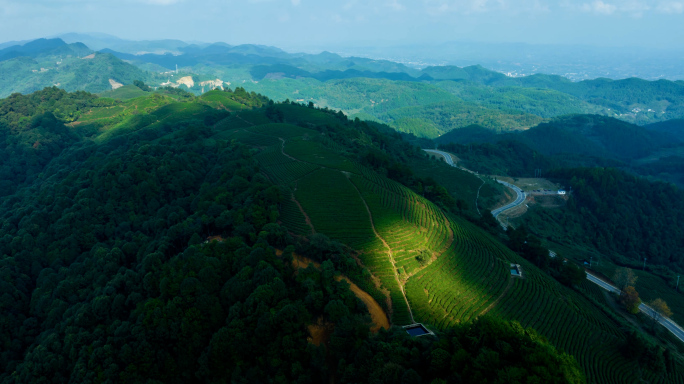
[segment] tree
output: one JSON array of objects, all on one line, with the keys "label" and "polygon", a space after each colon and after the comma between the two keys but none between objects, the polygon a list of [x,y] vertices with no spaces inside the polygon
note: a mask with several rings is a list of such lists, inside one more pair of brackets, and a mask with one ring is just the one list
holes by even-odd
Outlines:
[{"label": "tree", "polygon": [[417,257],[416,255],[416,259],[420,264],[422,266],[426,265],[430,260],[432,256],[430,252],[425,249],[423,249],[419,251]]},{"label": "tree", "polygon": [[631,269],[622,267],[624,268],[617,268],[613,277],[613,280],[617,285],[620,290],[625,290],[629,286],[634,287],[638,277],[634,273]]},{"label": "tree", "polygon": [[658,298],[648,303],[651,308],[651,314],[654,320],[654,325],[662,317],[668,317],[672,316],[672,312],[667,304],[664,300]]},{"label": "tree", "polygon": [[620,300],[621,302],[630,313],[635,314],[639,313],[639,306],[641,302],[639,295],[635,288],[631,286],[627,286],[621,293]]},{"label": "tree", "polygon": [[151,87],[150,87],[140,80],[134,80],[133,85],[134,85],[142,90],[147,92],[151,92],[152,91]]}]

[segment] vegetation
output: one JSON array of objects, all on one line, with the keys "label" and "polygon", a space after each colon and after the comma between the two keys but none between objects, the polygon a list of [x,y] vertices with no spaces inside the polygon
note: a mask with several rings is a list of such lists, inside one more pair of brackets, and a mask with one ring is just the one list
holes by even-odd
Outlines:
[{"label": "vegetation", "polygon": [[647,304],[651,307],[653,311],[652,315],[654,320],[654,322],[658,322],[660,318],[664,317],[668,317],[672,316],[672,312],[665,301],[659,298],[657,298]]},{"label": "vegetation", "polygon": [[[89,381],[162,382],[210,381],[351,382],[523,382],[628,382],[638,377],[630,359],[621,352],[628,333],[591,301],[553,279],[467,219],[470,209],[456,203],[469,195],[450,196],[448,188],[413,171],[412,165],[427,161],[423,152],[407,143],[389,127],[350,119],[336,111],[289,103],[274,103],[244,90],[214,91],[205,99],[169,88],[124,102],[83,94],[60,96],[64,104],[90,99],[73,122],[57,119],[56,133],[67,126],[76,137],[59,136],[61,150],[23,182],[12,180],[14,189],[0,199],[1,324],[0,381],[5,382]],[[343,273],[385,307],[395,325],[423,322],[438,335],[410,338],[401,327],[371,335],[367,310],[338,275]],[[682,381],[681,358],[672,357],[670,371],[645,370],[640,378],[668,382]],[[307,341],[309,326],[328,326],[330,330],[321,347]],[[321,268],[292,269],[293,252],[321,262]],[[509,263],[521,264],[525,278],[511,278]],[[18,126],[29,119],[4,113]],[[477,183],[475,175],[461,177],[462,181]]]},{"label": "vegetation", "polygon": [[625,267],[616,269],[613,279],[617,286],[621,290],[626,290],[628,286],[634,287],[638,279],[638,278],[631,269]]},{"label": "vegetation", "polygon": [[629,313],[635,314],[639,313],[639,305],[641,304],[641,300],[637,291],[633,286],[628,286],[621,292],[620,299],[621,303],[623,304]]},{"label": "vegetation", "polygon": [[0,97],[6,97],[13,93],[21,93],[25,94],[37,91],[49,86],[57,86],[68,91],[84,90],[93,93],[105,92],[112,89],[111,79],[124,85],[131,84],[136,80],[156,79],[154,76],[109,54],[96,53],[93,58],[82,59],[74,55],[70,57],[58,55],[54,55],[37,58],[20,57],[5,61],[0,61],[0,72],[4,74],[0,78]]},{"label": "vegetation", "polygon": [[586,279],[586,273],[584,270],[573,263],[565,262],[562,256],[557,255],[553,257],[549,254],[549,250],[542,246],[540,239],[533,236],[529,235],[524,226],[516,228],[508,227],[510,228],[507,232],[509,236],[508,246],[518,254],[532,263],[542,270],[548,273],[561,283],[568,286],[577,285]]},{"label": "vegetation", "polygon": [[684,207],[684,194],[674,186],[658,182],[654,183],[613,169],[591,168],[582,168],[554,171],[548,176],[562,180],[573,189],[567,205],[559,210],[534,209],[525,217],[525,222],[532,231],[540,236],[557,242],[565,241],[592,246],[602,253],[610,256],[618,263],[641,268],[644,258],[648,259],[649,264],[662,265],[671,268],[682,268],[684,261],[681,257],[683,246],[682,227]]}]

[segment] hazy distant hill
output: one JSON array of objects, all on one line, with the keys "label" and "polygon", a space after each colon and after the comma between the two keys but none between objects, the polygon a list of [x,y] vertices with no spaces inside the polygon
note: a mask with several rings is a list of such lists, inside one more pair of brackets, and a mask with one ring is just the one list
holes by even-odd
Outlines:
[{"label": "hazy distant hill", "polygon": [[[392,125],[395,129],[425,137],[433,137],[472,124],[500,131],[530,128],[545,119],[571,114],[599,114],[641,125],[684,117],[684,83],[663,80],[651,82],[639,79],[610,80],[600,79],[573,82],[561,76],[539,74],[522,77],[513,77],[476,65],[464,67],[448,66],[432,66],[419,70],[392,61],[343,56],[328,52],[317,54],[289,53],[275,47],[249,44],[233,45],[222,43],[188,43],[176,40],[130,41],[107,35],[68,34],[61,36],[68,41],[82,40],[149,73],[138,72],[137,76],[149,81],[152,86],[190,84],[179,80],[192,75],[195,84],[187,89],[196,94],[230,83],[267,95],[277,100],[297,100],[344,111],[348,115],[377,120]],[[8,55],[18,55],[22,49],[28,56],[69,53],[46,50],[49,44],[59,44],[59,39],[48,40],[42,39],[18,47],[2,49]],[[55,80],[51,83],[34,79],[18,80],[22,86],[6,91],[30,92],[41,87],[24,83],[64,86],[65,81]],[[37,63],[21,62],[44,75],[55,65],[42,64],[39,59]],[[108,89],[97,79],[98,84],[87,89],[102,91]],[[435,108],[434,104],[448,102],[450,108]],[[169,73],[180,67],[180,74]],[[407,107],[412,110],[389,111]],[[16,71],[20,66],[14,65],[11,70]],[[75,50],[76,43],[67,46]],[[127,84],[121,80],[113,79],[118,83]],[[8,76],[18,78],[10,71]],[[82,51],[86,46],[78,45]]]},{"label": "hazy distant hill", "polygon": [[[38,54],[34,57],[19,57],[0,62],[0,97],[5,97],[15,92],[28,93],[48,87],[55,86],[71,91],[84,90],[95,93],[103,92],[121,84],[130,84],[135,80],[147,80],[150,75],[136,67],[108,54],[94,54],[89,51],[83,52],[81,45],[73,44],[61,46],[44,54]],[[79,59],[77,54],[91,53]]]},{"label": "hazy distant hill", "polygon": [[45,56],[76,55],[74,56],[86,55],[91,52],[88,47],[81,43],[68,44],[60,39],[38,39],[22,45],[15,45],[0,49],[0,61],[3,61],[18,57],[34,57]]},{"label": "hazy distant hill", "polygon": [[92,34],[72,33],[68,33],[57,36],[66,42],[71,43],[80,42],[85,44],[93,50],[98,51],[107,48],[117,51],[134,54],[141,53],[158,53],[162,54],[168,52],[181,53],[180,49],[189,45],[188,43],[178,40],[167,39],[135,41],[123,39],[110,35],[98,33]]}]

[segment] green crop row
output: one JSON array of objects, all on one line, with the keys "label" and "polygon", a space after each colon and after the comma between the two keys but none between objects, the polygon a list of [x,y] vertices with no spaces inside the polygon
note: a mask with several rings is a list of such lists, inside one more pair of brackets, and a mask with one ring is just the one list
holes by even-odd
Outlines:
[{"label": "green crop row", "polygon": [[280,213],[280,218],[284,226],[291,232],[298,235],[312,235],[312,230],[307,224],[304,216],[295,202],[290,199],[291,195],[287,194],[285,197],[281,202]]},{"label": "green crop row", "polygon": [[312,173],[298,181],[295,196],[309,216],[316,230],[332,238],[346,243],[350,245],[360,242],[365,242],[375,237],[371,225],[370,219],[363,203],[353,186],[341,172],[328,169],[322,169]]},{"label": "green crop row", "polygon": [[301,161],[319,165],[324,167],[352,173],[360,173],[359,168],[356,163],[334,152],[330,149],[317,142],[309,140],[305,140],[300,138],[292,139],[286,141],[284,149],[285,153]]}]

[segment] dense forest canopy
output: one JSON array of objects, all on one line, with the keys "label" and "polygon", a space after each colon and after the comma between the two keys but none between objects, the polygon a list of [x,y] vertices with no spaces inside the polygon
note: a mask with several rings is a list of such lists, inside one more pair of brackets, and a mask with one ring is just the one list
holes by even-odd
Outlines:
[{"label": "dense forest canopy", "polygon": [[[0,229],[0,317],[0,381],[4,383],[119,382],[328,382],[332,376],[339,382],[415,383],[466,382],[540,382],[581,383],[585,380],[573,357],[558,350],[532,329],[487,317],[431,337],[411,338],[401,327],[371,335],[367,309],[337,276],[342,272],[349,276],[365,276],[348,248],[318,235],[310,241],[294,238],[278,221],[284,195],[260,170],[256,148],[216,136],[218,124],[243,124],[227,109],[261,107],[252,118],[281,120],[285,113],[295,123],[316,127],[316,110],[298,106],[276,108],[260,96],[240,89],[213,94],[207,101],[163,91],[128,104],[81,93],[69,94],[53,88],[27,96],[16,95],[0,103],[3,143],[11,161],[2,164],[2,173],[10,182],[0,199],[2,222]],[[413,176],[400,159],[417,151],[386,128],[348,120],[342,114],[327,112],[341,124],[317,127],[368,165],[412,187],[433,190],[431,198],[448,210],[460,210],[438,184]],[[309,344],[307,327],[315,323],[335,325],[325,346]],[[293,269],[293,250],[323,262],[321,268]],[[107,114],[113,111],[125,112],[130,105],[146,106],[123,120]],[[45,156],[32,144],[34,136],[52,146]],[[207,106],[213,103],[223,106],[219,111]]]},{"label": "dense forest canopy", "polygon": [[660,182],[654,183],[611,168],[582,168],[551,171],[549,177],[565,180],[572,189],[572,195],[566,207],[559,211],[536,210],[527,219],[528,225],[539,233],[554,239],[589,244],[603,253],[616,257],[619,261],[632,265],[640,265],[646,257],[649,263],[682,269],[684,261],[681,256],[684,249],[684,234],[682,226],[684,218],[684,192],[675,186]]}]

